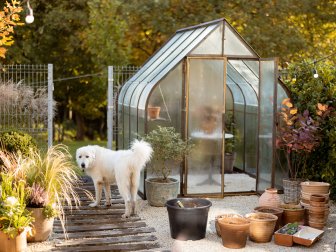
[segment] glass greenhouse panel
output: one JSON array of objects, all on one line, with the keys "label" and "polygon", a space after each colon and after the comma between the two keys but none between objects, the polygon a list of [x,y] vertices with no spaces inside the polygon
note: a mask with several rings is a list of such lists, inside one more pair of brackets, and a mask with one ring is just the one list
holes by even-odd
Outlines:
[{"label": "glass greenhouse panel", "polygon": [[[288,177],[288,173],[287,172],[283,166],[284,163],[285,165],[285,161],[282,162],[282,166],[279,162],[282,156],[280,154],[280,150],[279,152],[278,150],[277,155],[280,155],[280,157],[275,160],[276,165],[275,166],[275,184],[276,188],[281,188],[282,186],[282,179]],[[286,98],[288,98],[288,96],[285,90],[282,86],[281,83],[278,83],[277,86],[277,112],[279,113],[281,109],[282,105],[282,101]]]},{"label": "glass greenhouse panel", "polygon": [[259,85],[259,76],[254,73],[242,60],[229,60],[230,63],[233,67],[246,81],[248,83],[252,86],[256,93],[257,95],[259,91],[259,89],[258,91]]},{"label": "glass greenhouse panel", "polygon": [[224,31],[225,35],[224,44],[224,55],[237,55],[252,56],[256,56],[255,54],[237,33],[226,23],[225,22],[225,27]]},{"label": "glass greenhouse panel", "polygon": [[245,119],[246,123],[245,128],[246,133],[245,136],[245,172],[255,175],[256,175],[257,171],[257,160],[258,154],[257,156],[258,136],[258,107],[255,105],[248,105],[246,106],[245,115]]},{"label": "glass greenhouse panel", "polygon": [[[182,90],[182,74],[183,76],[182,69],[182,63],[180,62],[181,63],[177,64],[175,68],[170,72],[161,80],[162,84],[162,86],[168,86],[164,88],[166,88],[170,89],[173,94],[175,91],[175,95]],[[146,85],[141,93],[138,106],[139,109],[145,109],[146,103],[151,91],[154,87],[156,83],[150,83]],[[181,95],[180,97],[176,96],[175,99],[181,99]],[[175,90],[171,88],[173,88],[174,87],[178,88]]]},{"label": "glass greenhouse panel", "polygon": [[263,191],[267,188],[271,186],[272,176],[273,154],[273,131],[274,109],[273,105],[275,86],[275,60],[260,60],[260,105],[259,109],[260,113],[259,138],[259,176],[257,188],[258,191]]},{"label": "glass greenhouse panel", "polygon": [[233,66],[229,63],[227,66],[228,72],[227,70],[228,77],[231,81],[237,84],[237,85],[241,90],[244,95],[244,103],[248,104],[254,104],[254,105],[258,104],[257,92],[255,90],[252,85],[253,84],[248,83]]},{"label": "glass greenhouse panel", "polygon": [[119,96],[120,98],[119,100],[123,103],[124,98],[129,86],[130,86],[132,82],[142,75],[143,72],[150,66],[156,62],[159,57],[170,48],[172,47],[172,46],[182,35],[183,34],[179,33],[177,34],[176,34],[160,49],[158,53],[154,54],[144,65],[125,85],[123,89],[121,91]]},{"label": "glass greenhouse panel", "polygon": [[129,147],[130,141],[130,119],[129,108],[128,106],[124,106],[123,109],[123,143],[123,149],[127,149]]},{"label": "glass greenhouse panel", "polygon": [[224,110],[224,79],[223,75],[224,67],[224,60],[190,59],[189,64],[188,109],[188,137],[190,137],[195,145],[192,152],[188,157],[187,194],[192,193],[221,193],[221,168],[223,132],[222,118]]},{"label": "glass greenhouse panel", "polygon": [[211,34],[194,49],[191,53],[193,55],[201,54],[205,55],[206,54],[210,54],[221,55],[222,53],[222,43],[218,43],[218,41],[222,41],[223,31],[223,24],[221,23]]},{"label": "glass greenhouse panel", "polygon": [[205,28],[204,27],[196,29],[184,42],[184,46],[182,46],[173,52],[167,59],[163,64],[163,66],[162,71],[160,68],[160,71],[156,71],[149,76],[148,79],[149,82],[157,82],[167,74],[167,72],[180,62],[190,51],[191,50],[203,40],[206,35],[210,33],[217,25],[212,25]]}]

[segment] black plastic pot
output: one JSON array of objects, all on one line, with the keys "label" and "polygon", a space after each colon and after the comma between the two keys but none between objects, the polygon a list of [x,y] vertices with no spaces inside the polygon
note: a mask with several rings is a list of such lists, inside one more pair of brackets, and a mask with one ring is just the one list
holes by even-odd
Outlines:
[{"label": "black plastic pot", "polygon": [[[205,238],[206,229],[207,225],[208,213],[209,209],[212,204],[209,200],[197,198],[177,198],[166,201],[166,207],[167,207],[170,226],[171,236],[173,239],[184,240],[197,240]],[[177,201],[180,201],[184,206],[184,208],[178,207]]]}]

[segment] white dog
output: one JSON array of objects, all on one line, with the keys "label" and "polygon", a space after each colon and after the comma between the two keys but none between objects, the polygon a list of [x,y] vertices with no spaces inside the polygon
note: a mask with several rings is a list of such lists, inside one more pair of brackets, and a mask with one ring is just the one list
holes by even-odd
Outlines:
[{"label": "white dog", "polygon": [[78,165],[82,168],[85,173],[91,177],[94,183],[95,191],[95,202],[90,204],[91,207],[95,207],[99,205],[102,197],[102,187],[104,190],[106,201],[105,205],[111,205],[111,196],[110,185],[116,183],[118,187],[119,191],[125,202],[125,214],[121,216],[125,218],[130,216],[136,214],[136,200],[140,177],[140,173],[144,166],[150,160],[153,150],[148,142],[136,140],[132,142],[131,149],[114,151],[95,145],[91,145],[79,148],[76,153],[76,158]]}]

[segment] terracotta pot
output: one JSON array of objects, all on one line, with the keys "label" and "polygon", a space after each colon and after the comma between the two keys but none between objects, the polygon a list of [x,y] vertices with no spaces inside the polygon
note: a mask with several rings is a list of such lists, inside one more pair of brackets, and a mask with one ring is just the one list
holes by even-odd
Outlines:
[{"label": "terracotta pot", "polygon": [[310,181],[306,181],[301,183],[301,188],[304,193],[317,194],[328,194],[330,189],[330,185],[329,183],[321,182]]},{"label": "terracotta pot", "polygon": [[216,232],[219,237],[221,237],[221,233],[218,221],[218,219],[223,218],[245,218],[241,215],[232,213],[227,213],[229,214],[221,214],[215,217],[215,224]]},{"label": "terracotta pot", "polygon": [[246,218],[250,220],[250,222],[249,237],[251,241],[259,243],[264,243],[269,242],[271,241],[274,230],[278,217],[272,214],[266,213],[250,213],[245,216]]},{"label": "terracotta pot", "polygon": [[20,234],[13,238],[11,238],[6,234],[1,231],[0,232],[0,252],[22,252],[26,251],[27,247],[27,230],[22,231]]},{"label": "terracotta pot", "polygon": [[160,110],[162,108],[158,107],[148,107],[147,109],[149,118],[151,119],[155,119],[159,118]]},{"label": "terracotta pot", "polygon": [[263,206],[260,206],[260,207],[253,208],[255,212],[268,213],[276,215],[278,218],[278,219],[275,226],[274,231],[278,230],[282,225],[282,219],[283,209],[279,208]]},{"label": "terracotta pot", "polygon": [[243,217],[223,217],[218,219],[218,223],[221,231],[221,235],[223,246],[228,248],[237,249],[242,248],[246,246],[246,242],[249,231],[250,221]]},{"label": "terracotta pot", "polygon": [[27,234],[27,241],[30,242],[37,242],[46,241],[50,235],[52,231],[53,228],[54,218],[46,218],[43,213],[43,208],[26,208],[32,213],[32,217],[35,219],[33,223],[32,233],[31,235]]},{"label": "terracotta pot", "polygon": [[320,223],[318,222],[314,222],[309,220],[309,225],[310,227],[318,229],[323,230],[324,227],[326,223],[324,222]]},{"label": "terracotta pot", "polygon": [[312,194],[310,197],[310,202],[320,202],[325,203],[326,201],[326,197],[325,195],[317,194]]},{"label": "terracotta pot", "polygon": [[289,204],[298,204],[300,199],[301,188],[300,185],[302,180],[297,180],[283,179],[284,197],[284,203]]},{"label": "terracotta pot", "polygon": [[289,223],[292,223],[297,222],[300,224],[304,224],[305,209],[301,206],[299,205],[288,204],[284,204],[280,206],[283,210],[284,211],[283,214],[282,218],[283,222],[282,224],[285,225]]},{"label": "terracotta pot", "polygon": [[278,194],[278,190],[275,188],[267,188],[264,193],[260,196],[259,201],[259,206],[268,206],[278,208],[281,204],[281,200]]},{"label": "terracotta pot", "polygon": [[313,207],[325,207],[328,205],[324,202],[312,201],[311,200],[309,205]]}]

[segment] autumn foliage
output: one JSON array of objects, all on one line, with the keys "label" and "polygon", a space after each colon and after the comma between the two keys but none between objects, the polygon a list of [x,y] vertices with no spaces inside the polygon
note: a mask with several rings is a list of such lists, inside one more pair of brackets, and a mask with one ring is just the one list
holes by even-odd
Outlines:
[{"label": "autumn foliage", "polygon": [[292,103],[289,98],[285,98],[282,103],[283,106],[280,113],[280,118],[281,120],[277,128],[277,134],[276,145],[278,149],[284,150],[285,155],[290,178],[296,179],[298,174],[299,170],[304,173],[307,157],[314,149],[320,145],[321,139],[321,132],[320,123],[330,114],[330,110],[328,106],[320,103],[317,103],[314,120],[307,109],[302,112],[304,113],[299,113],[297,108]]},{"label": "autumn foliage", "polygon": [[14,33],[14,27],[18,25],[22,25],[24,24],[20,22],[20,17],[19,13],[22,11],[22,7],[20,5],[20,1],[12,0],[11,3],[10,3],[6,1],[5,5],[1,11],[0,12],[0,57],[5,58],[6,51],[7,51],[6,47],[11,46],[14,42],[12,34]]}]

